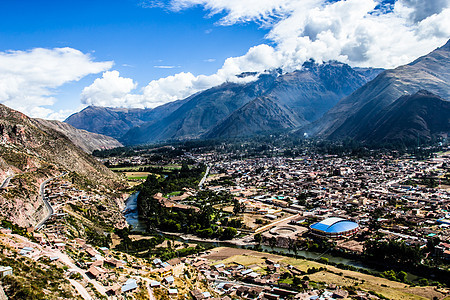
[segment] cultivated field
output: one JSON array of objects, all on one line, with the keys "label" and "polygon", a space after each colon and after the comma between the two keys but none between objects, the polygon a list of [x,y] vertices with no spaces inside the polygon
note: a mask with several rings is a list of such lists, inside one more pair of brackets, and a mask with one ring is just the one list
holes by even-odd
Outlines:
[{"label": "cultivated field", "polygon": [[260,273],[264,270],[266,257],[283,265],[292,265],[305,272],[312,267],[318,268],[322,267],[327,269],[326,270],[307,275],[310,281],[321,282],[328,284],[333,284],[344,287],[354,287],[361,290],[368,291],[372,291],[382,295],[390,299],[433,299],[435,296],[438,299],[450,299],[443,293],[438,291],[436,287],[429,286],[425,287],[413,287],[403,283],[392,281],[382,278],[366,274],[353,271],[340,269],[336,267],[302,259],[298,259],[249,250],[244,249],[220,247],[213,249],[209,255],[205,256],[213,264],[224,263],[225,265],[230,264],[240,264],[251,268]]}]

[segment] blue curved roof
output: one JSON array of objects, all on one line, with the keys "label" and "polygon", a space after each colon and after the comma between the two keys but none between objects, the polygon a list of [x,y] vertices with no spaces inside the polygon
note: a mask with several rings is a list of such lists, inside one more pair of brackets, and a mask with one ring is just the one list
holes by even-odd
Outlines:
[{"label": "blue curved roof", "polygon": [[310,228],[328,233],[336,233],[349,231],[357,228],[360,226],[356,223],[342,218],[332,217],[334,218],[329,218],[321,221],[310,226]]}]

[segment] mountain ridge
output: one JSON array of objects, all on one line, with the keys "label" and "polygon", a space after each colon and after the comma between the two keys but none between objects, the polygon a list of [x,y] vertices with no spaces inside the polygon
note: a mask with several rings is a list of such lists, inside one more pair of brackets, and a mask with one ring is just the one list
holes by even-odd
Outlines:
[{"label": "mountain ridge", "polygon": [[423,56],[406,65],[400,66],[391,70],[386,70],[379,74],[376,78],[341,100],[320,119],[313,124],[300,130],[300,132],[307,132],[322,138],[337,139],[341,139],[345,137],[354,137],[357,132],[370,132],[372,124],[376,123],[375,117],[381,111],[403,95],[412,95],[420,90],[426,90],[445,99],[449,99],[450,95],[450,39],[446,44]]}]

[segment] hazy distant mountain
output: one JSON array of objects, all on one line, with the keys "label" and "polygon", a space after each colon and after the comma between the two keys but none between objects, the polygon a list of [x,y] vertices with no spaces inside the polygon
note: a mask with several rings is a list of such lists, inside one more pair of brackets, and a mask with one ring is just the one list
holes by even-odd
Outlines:
[{"label": "hazy distant mountain", "polygon": [[268,91],[264,94],[263,98],[258,98],[233,113],[209,131],[205,136],[209,138],[222,138],[256,134],[261,132],[278,131],[301,126],[316,120],[332,107],[341,99],[366,83],[383,70],[379,69],[362,69],[356,70],[345,64],[337,62],[318,64],[310,61],[305,63],[302,69],[279,76]]},{"label": "hazy distant mountain", "polygon": [[376,78],[357,90],[349,96],[343,99],[320,119],[307,129],[310,132],[322,137],[337,139],[346,137],[355,138],[370,134],[373,129],[374,124],[377,124],[380,112],[386,108],[403,95],[412,95],[421,90],[426,90],[446,100],[450,99],[450,41],[443,46],[407,65],[401,66],[392,70],[387,70],[379,74]]},{"label": "hazy distant mountain", "polygon": [[131,108],[114,108],[106,107],[90,106],[68,117],[64,122],[65,122],[79,129],[83,129],[88,131],[105,135],[115,138],[119,138],[124,135],[127,131],[136,126],[163,118],[177,108],[184,102],[181,101],[174,101],[158,107],[154,109],[149,108],[145,109]]},{"label": "hazy distant mountain", "polygon": [[405,142],[416,141],[418,137],[422,140],[429,140],[438,136],[446,136],[450,131],[450,102],[439,97],[425,90],[422,90],[413,95],[403,96],[384,109],[376,116],[377,122],[371,126],[371,132],[360,131],[356,133],[355,138],[361,140],[369,142],[376,141],[396,141],[401,140]]},{"label": "hazy distant mountain", "polygon": [[88,132],[88,131],[76,128],[66,123],[58,121],[53,120],[33,119],[42,124],[55,130],[60,132],[69,138],[74,144],[78,146],[87,153],[91,153],[95,150],[110,149],[123,146],[120,142],[115,139],[111,137],[95,133]]}]

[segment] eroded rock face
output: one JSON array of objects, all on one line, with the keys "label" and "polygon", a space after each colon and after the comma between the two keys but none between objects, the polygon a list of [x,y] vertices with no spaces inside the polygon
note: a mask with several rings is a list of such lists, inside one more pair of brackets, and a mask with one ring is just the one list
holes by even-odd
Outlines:
[{"label": "eroded rock face", "polygon": [[85,180],[99,186],[107,187],[112,190],[119,187],[119,181],[116,175],[76,145],[68,138],[60,132],[46,126],[44,122],[38,122],[23,114],[0,104],[0,179],[5,179],[10,175],[15,174],[7,187],[0,192],[0,214],[22,226],[35,225],[46,212],[39,195],[39,187],[44,180],[58,175],[65,171],[75,172]]},{"label": "eroded rock face", "polygon": [[45,126],[53,129],[63,134],[69,138],[74,144],[78,146],[84,151],[91,154],[94,150],[99,150],[110,149],[123,146],[120,142],[115,139],[111,137],[100,134],[94,133],[84,130],[78,129],[66,123],[54,120],[33,119],[34,121],[40,123]]}]

